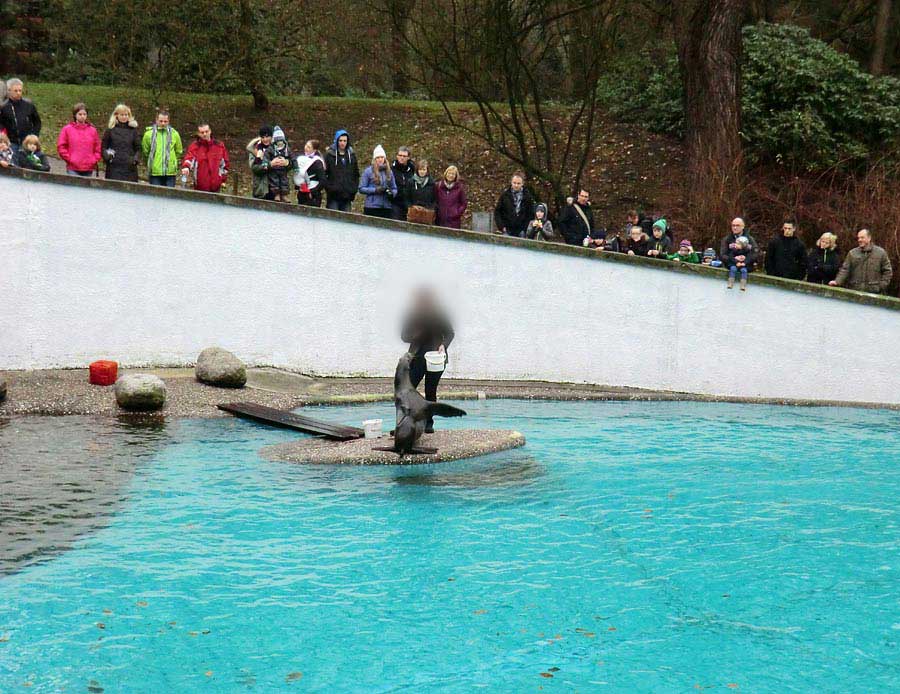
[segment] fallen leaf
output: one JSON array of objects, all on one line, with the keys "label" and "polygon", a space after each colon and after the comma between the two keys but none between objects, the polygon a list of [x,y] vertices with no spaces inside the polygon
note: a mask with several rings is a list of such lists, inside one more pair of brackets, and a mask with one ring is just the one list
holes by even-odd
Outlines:
[{"label": "fallen leaf", "polygon": [[97,628],[101,629],[105,629],[105,624],[101,622],[97,622],[99,623],[96,623]]},{"label": "fallen leaf", "polygon": [[608,631],[615,631],[617,630],[616,627],[610,627],[609,626]]},{"label": "fallen leaf", "polygon": [[25,687],[29,687],[33,686],[33,683],[30,681],[25,681],[22,686]]},{"label": "fallen leaf", "polygon": [[296,671],[287,674],[285,679],[288,681],[293,681],[298,680],[302,678],[302,672]]},{"label": "fallen leaf", "polygon": [[2,634],[4,635],[0,635],[0,642],[8,642],[9,640],[9,635],[7,634]]},{"label": "fallen leaf", "polygon": [[140,607],[147,607],[148,605],[149,604],[145,601],[141,600],[136,602],[136,605]]},{"label": "fallen leaf", "polygon": [[111,615],[113,614],[113,611],[109,609],[104,609],[102,614]]},{"label": "fallen leaf", "polygon": [[553,674],[552,674],[549,672],[541,672],[540,675],[541,677],[548,678],[553,678]]},{"label": "fallen leaf", "polygon": [[177,624],[177,622],[175,621],[171,621],[167,623],[172,626],[178,625]]},{"label": "fallen leaf", "polygon": [[199,632],[195,631],[191,631],[187,633],[189,634],[189,636],[195,637],[199,635]]},{"label": "fallen leaf", "polygon": [[211,670],[209,670],[205,672],[205,676],[210,677],[213,675],[213,671]]},{"label": "fallen leaf", "polygon": [[561,669],[558,667],[552,667],[547,669],[549,670],[547,671],[553,672],[557,672]]},{"label": "fallen leaf", "polygon": [[729,688],[734,689],[738,689],[739,687],[740,686],[736,683],[728,683],[725,685]]},{"label": "fallen leaf", "polygon": [[473,614],[478,615],[486,614],[488,610],[484,609],[474,610]]}]

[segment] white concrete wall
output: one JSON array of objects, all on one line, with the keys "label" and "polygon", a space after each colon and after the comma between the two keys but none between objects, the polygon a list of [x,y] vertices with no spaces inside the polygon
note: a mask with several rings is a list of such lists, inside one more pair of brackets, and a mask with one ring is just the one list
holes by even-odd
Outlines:
[{"label": "white concrete wall", "polygon": [[232,206],[1,177],[0,186],[6,216],[0,234],[0,369],[83,366],[97,358],[112,358],[125,365],[190,364],[203,347],[218,343],[248,361],[323,374],[390,375],[403,348],[398,336],[399,311],[410,286],[426,279],[440,284],[452,304],[458,336],[452,347],[448,376],[585,382],[736,396],[900,403],[900,369],[892,368],[900,341],[900,312],[752,284],[746,293],[726,290],[724,280],[478,242],[430,236]]}]

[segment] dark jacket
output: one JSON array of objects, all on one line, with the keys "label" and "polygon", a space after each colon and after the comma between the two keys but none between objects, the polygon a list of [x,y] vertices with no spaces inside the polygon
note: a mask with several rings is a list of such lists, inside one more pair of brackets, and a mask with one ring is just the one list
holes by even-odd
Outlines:
[{"label": "dark jacket", "polygon": [[720,245],[720,248],[718,256],[723,262],[727,266],[726,260],[730,251],[730,245],[734,244],[739,235],[747,238],[750,245],[755,254],[758,247],[754,238],[750,234],[745,231],[737,235],[730,233],[724,237]]},{"label": "dark jacket", "polygon": [[802,280],[806,274],[806,263],[807,255],[805,247],[801,240],[794,236],[790,237],[780,234],[769,243],[765,259],[765,269],[767,274],[774,276],[798,280]]},{"label": "dark jacket", "polygon": [[512,190],[508,188],[500,195],[494,211],[494,218],[497,229],[510,235],[523,237],[529,222],[533,219],[535,203],[534,198],[528,190],[523,188],[521,201],[517,212]]},{"label": "dark jacket", "polygon": [[32,134],[40,136],[41,126],[41,120],[34,104],[28,99],[23,97],[17,101],[9,99],[0,106],[0,127],[6,130],[11,144],[20,145],[24,138]]},{"label": "dark jacket", "polygon": [[[325,162],[326,180],[325,186],[328,199],[344,202],[351,201],[355,198],[359,186],[360,174],[357,158],[351,146],[348,133],[344,130],[338,130],[335,135],[334,143],[326,151],[324,158]],[[337,140],[342,135],[348,135],[348,142],[347,149],[342,154],[338,152]]]},{"label": "dark jacket", "polygon": [[[567,205],[564,209],[559,219],[558,223],[560,231],[567,244],[574,245],[581,245],[586,237],[590,236],[594,237],[595,227],[595,222],[590,204],[583,208],[576,202],[571,205]],[[587,225],[579,212],[576,207],[582,211],[587,220]]]},{"label": "dark jacket", "polygon": [[410,159],[405,165],[401,165],[395,158],[391,165],[392,170],[398,191],[398,195],[392,199],[392,205],[402,210],[406,210],[410,203],[407,202],[406,193],[409,182],[415,172],[415,164]]},{"label": "dark jacket", "polygon": [[436,225],[457,229],[461,228],[461,219],[467,208],[467,195],[465,185],[458,179],[450,189],[443,180],[436,184],[435,188],[436,200]]},{"label": "dark jacket", "polygon": [[141,156],[141,137],[136,124],[133,126],[117,122],[115,127],[106,130],[103,136],[101,146],[101,154],[106,164],[106,178],[112,180],[119,180],[137,182],[138,176],[137,165]]},{"label": "dark jacket", "polygon": [[434,308],[429,310],[412,311],[406,318],[402,328],[401,339],[410,344],[409,351],[419,357],[423,357],[426,352],[437,350],[442,343],[447,351],[455,335],[452,326],[446,314]]},{"label": "dark jacket", "polygon": [[40,150],[33,152],[29,152],[22,148],[16,155],[15,165],[21,168],[39,171],[49,172],[51,168],[48,160],[45,154]]},{"label": "dark jacket", "polygon": [[407,207],[418,206],[433,210],[436,206],[436,199],[435,182],[429,174],[423,185],[419,185],[413,177],[410,177],[405,189],[405,198]]},{"label": "dark jacket", "polygon": [[807,281],[812,283],[821,284],[826,284],[836,278],[839,269],[841,265],[841,258],[839,252],[835,249],[823,249],[818,246],[808,253],[807,262]]},{"label": "dark jacket", "polygon": [[751,243],[749,248],[745,249],[733,249],[729,248],[728,252],[724,258],[724,266],[727,268],[737,265],[737,256],[745,256],[744,265],[748,272],[753,272],[757,258],[756,250]]},{"label": "dark jacket", "polygon": [[647,251],[655,250],[658,251],[658,255],[648,256],[660,259],[667,259],[669,254],[673,252],[672,242],[664,232],[661,238],[657,239],[651,235],[648,239],[648,246]]},{"label": "dark jacket", "polygon": [[646,234],[642,233],[641,237],[638,241],[634,241],[630,236],[626,239],[624,246],[624,252],[626,253],[633,252],[635,256],[642,256],[646,257],[646,254],[649,249],[649,242]]}]

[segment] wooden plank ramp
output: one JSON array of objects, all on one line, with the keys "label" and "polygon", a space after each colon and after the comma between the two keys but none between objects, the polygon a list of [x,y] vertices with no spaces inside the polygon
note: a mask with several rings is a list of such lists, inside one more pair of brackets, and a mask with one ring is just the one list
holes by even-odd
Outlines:
[{"label": "wooden plank ramp", "polygon": [[345,441],[361,438],[365,435],[363,429],[317,419],[257,404],[239,402],[218,405],[218,409],[228,412],[236,416],[274,426],[296,430],[338,441]]}]

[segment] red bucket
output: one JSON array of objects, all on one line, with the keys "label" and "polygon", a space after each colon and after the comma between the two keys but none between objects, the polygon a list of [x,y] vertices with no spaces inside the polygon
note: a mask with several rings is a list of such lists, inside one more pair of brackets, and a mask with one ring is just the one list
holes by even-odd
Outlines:
[{"label": "red bucket", "polygon": [[118,364],[114,361],[103,360],[99,360],[90,364],[89,369],[89,383],[96,385],[107,386],[115,383],[117,379]]}]

